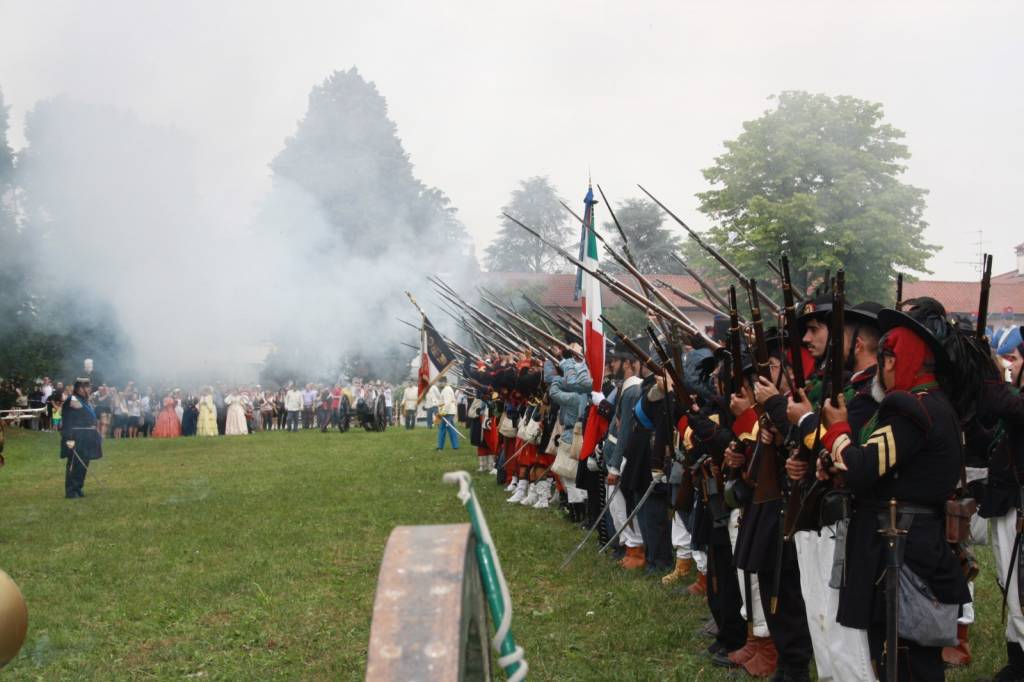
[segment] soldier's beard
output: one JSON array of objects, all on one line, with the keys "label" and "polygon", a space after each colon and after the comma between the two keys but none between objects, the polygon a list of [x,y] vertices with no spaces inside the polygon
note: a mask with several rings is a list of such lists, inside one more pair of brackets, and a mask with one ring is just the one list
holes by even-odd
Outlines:
[{"label": "soldier's beard", "polygon": [[881,371],[878,371],[873,378],[871,386],[871,393],[873,398],[879,403],[886,397],[886,389],[884,383],[884,379]]}]

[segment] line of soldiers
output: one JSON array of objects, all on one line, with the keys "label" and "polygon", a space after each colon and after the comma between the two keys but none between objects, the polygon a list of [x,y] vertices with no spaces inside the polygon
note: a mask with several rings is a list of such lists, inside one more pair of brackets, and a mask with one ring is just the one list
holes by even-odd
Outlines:
[{"label": "line of soldiers", "polygon": [[469,411],[472,443],[478,447],[481,471],[494,472],[512,494],[508,502],[545,508],[559,498],[572,520],[597,531],[602,545],[614,546],[623,569],[664,573],[665,584],[680,583],[697,568],[700,577],[686,591],[706,594],[714,640],[707,650],[715,664],[778,680],[807,680],[812,657],[820,680],[943,679],[945,666],[969,664],[972,582],[978,570],[969,545],[979,517],[990,520],[999,582],[1005,591],[1007,664],[995,680],[1024,680],[1024,623],[1020,601],[1024,552],[1018,520],[1024,506],[1018,467],[1024,466],[1024,412],[1021,328],[1003,337],[996,354],[972,330],[951,320],[938,300],[917,299],[889,309],[873,302],[846,307],[840,281],[832,292],[807,302],[798,314],[790,300],[778,327],[767,328],[753,294],[750,325],[741,327],[733,298],[730,325],[709,345],[692,336],[678,359],[665,352],[675,340],[653,332],[642,338],[619,338],[608,357],[605,386],[594,387],[578,346],[568,341],[539,358],[531,351],[467,357],[463,375],[477,390]]}]

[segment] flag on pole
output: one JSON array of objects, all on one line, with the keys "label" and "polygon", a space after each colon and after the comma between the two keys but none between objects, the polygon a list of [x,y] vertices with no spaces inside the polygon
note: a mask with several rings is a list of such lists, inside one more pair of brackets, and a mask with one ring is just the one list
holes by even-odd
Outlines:
[{"label": "flag on pole", "polygon": [[[603,382],[605,343],[602,323],[600,319],[602,314],[601,285],[599,281],[582,269],[578,269],[577,284],[577,296],[581,301],[584,355],[586,363],[595,387],[600,387]],[[594,208],[595,202],[592,188],[588,187],[588,191],[584,200],[585,204],[580,247],[580,259],[590,270],[598,269],[598,254],[594,220]]]},{"label": "flag on pole", "polygon": [[456,363],[455,355],[425,315],[422,315],[421,342],[421,361],[418,373],[418,384],[417,405],[424,399],[430,387]]}]

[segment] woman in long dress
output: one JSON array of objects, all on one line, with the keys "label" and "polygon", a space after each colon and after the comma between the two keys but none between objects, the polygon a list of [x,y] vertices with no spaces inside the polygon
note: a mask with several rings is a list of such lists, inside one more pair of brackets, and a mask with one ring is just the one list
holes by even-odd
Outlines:
[{"label": "woman in long dress", "polygon": [[168,438],[179,437],[181,434],[181,426],[176,411],[176,400],[169,395],[163,399],[163,406],[157,418],[155,427],[152,434],[153,438]]},{"label": "woman in long dress", "polygon": [[247,398],[242,394],[237,392],[233,392],[224,400],[227,406],[227,410],[225,432],[226,435],[243,435],[248,434],[248,427],[245,414]]},{"label": "woman in long dress", "polygon": [[211,388],[205,388],[199,401],[199,412],[197,430],[197,435],[202,437],[209,436],[218,436],[218,430],[216,416],[216,405],[213,397]]}]

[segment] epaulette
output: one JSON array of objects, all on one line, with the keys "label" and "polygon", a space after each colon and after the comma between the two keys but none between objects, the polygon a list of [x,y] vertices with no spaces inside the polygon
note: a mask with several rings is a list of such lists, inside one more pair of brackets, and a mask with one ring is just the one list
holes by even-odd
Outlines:
[{"label": "epaulette", "polygon": [[82,409],[82,404],[80,400],[76,395],[72,395],[68,402],[69,406],[73,409]]},{"label": "epaulette", "polygon": [[893,391],[887,394],[879,406],[878,412],[879,422],[889,416],[898,415],[908,418],[925,431],[930,430],[932,420],[927,410],[922,403],[919,395],[905,391]]}]

